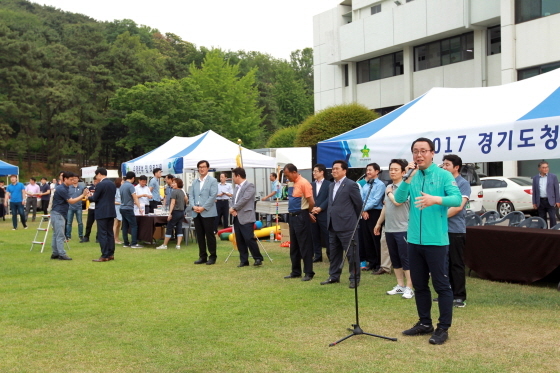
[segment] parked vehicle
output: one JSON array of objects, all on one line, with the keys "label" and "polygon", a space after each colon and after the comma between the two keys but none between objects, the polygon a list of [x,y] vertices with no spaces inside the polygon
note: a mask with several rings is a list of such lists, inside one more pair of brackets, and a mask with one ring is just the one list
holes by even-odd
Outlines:
[{"label": "parked vehicle", "polygon": [[470,184],[471,188],[471,193],[469,201],[467,202],[466,209],[471,211],[478,215],[480,215],[487,211],[483,203],[484,192],[481,181],[473,164],[464,164],[461,169],[460,173],[462,177],[466,179]]},{"label": "parked vehicle", "polygon": [[502,217],[513,211],[523,211],[529,213],[534,213],[532,201],[532,180],[528,177],[487,177],[481,179],[484,196],[483,201],[484,207],[488,210],[495,210],[499,212]]}]

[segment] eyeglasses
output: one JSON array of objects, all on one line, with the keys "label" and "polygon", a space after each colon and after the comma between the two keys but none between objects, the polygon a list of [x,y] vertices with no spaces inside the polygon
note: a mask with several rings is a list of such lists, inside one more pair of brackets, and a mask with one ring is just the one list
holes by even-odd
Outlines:
[{"label": "eyeglasses", "polygon": [[412,152],[414,156],[418,156],[416,155],[420,154],[423,156],[424,156],[430,152],[431,152],[431,150],[427,150],[425,149],[423,150],[419,150],[421,151],[415,150]]},{"label": "eyeglasses", "polygon": [[209,167],[206,166],[199,166],[198,169],[205,169]]}]

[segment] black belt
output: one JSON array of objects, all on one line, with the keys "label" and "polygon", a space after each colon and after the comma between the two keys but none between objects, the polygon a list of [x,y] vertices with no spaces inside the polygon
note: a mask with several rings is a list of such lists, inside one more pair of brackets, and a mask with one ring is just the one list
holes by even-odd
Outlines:
[{"label": "black belt", "polygon": [[289,215],[292,216],[296,216],[302,213],[307,212],[307,210],[298,210],[300,211],[293,212],[289,212]]},{"label": "black belt", "polygon": [[544,197],[539,199],[543,200],[548,200],[548,198],[546,197]]},{"label": "black belt", "polygon": [[217,199],[217,202],[222,202],[226,201],[226,202],[230,200],[228,199]]}]

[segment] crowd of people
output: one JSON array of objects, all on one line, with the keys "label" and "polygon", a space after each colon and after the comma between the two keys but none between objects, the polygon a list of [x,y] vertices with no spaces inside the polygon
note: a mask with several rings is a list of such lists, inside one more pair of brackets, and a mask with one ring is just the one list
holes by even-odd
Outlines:
[{"label": "crowd of people", "polygon": [[[313,182],[307,181],[292,163],[284,165],[283,174],[287,181],[287,191],[291,270],[284,278],[310,281],[315,277],[314,263],[329,260],[328,276],[320,285],[341,283],[343,263],[348,261],[349,289],[359,287],[362,272],[369,271],[376,276],[395,272],[396,285],[385,294],[410,299],[415,298],[419,322],[402,333],[409,336],[431,334],[430,344],[442,344],[447,340],[454,307],[465,307],[467,297],[463,256],[466,239],[466,206],[470,198],[470,185],[460,174],[463,160],[457,155],[445,154],[441,168],[434,162],[435,150],[433,141],[420,137],[411,144],[412,161],[391,159],[388,170],[391,182],[387,185],[378,178],[382,168],[376,163],[367,164],[364,179],[356,182],[347,177],[348,165],[345,160],[336,160],[331,164],[332,181],[326,179],[327,167],[320,163],[313,167]],[[232,170],[233,186],[227,183],[227,173],[221,173],[218,180],[211,176],[209,161],[202,160],[197,163],[198,176],[185,195],[183,181],[171,175],[165,176],[164,194],[160,194],[162,170],[156,167],[150,182],[145,175],[138,176],[133,172],[127,172],[123,179],[108,180],[106,168],[97,168],[92,186],[85,186],[73,172],[61,172],[58,179],[49,184],[44,177],[39,185],[33,177],[26,187],[12,175],[6,188],[0,180],[0,195],[3,207],[10,206],[14,230],[18,228],[18,214],[24,229],[31,209],[33,222],[38,210],[49,211],[53,230],[51,259],[71,260],[64,249],[64,242],[72,239],[72,223],[76,217],[80,242],[88,242],[94,220],[97,224],[97,239],[102,255],[93,262],[114,261],[115,245],[120,243],[124,247],[139,248],[137,216],[153,212],[159,208],[168,213],[164,242],[156,249],[166,249],[173,237],[179,250],[183,237],[182,225],[186,213],[192,219],[198,242],[199,256],[194,264],[214,265],[217,259],[216,233],[220,224],[227,229],[231,218],[240,260],[238,267],[250,266],[249,257],[253,258],[255,267],[263,265],[263,258],[254,235],[256,187],[247,178],[245,170],[239,167]],[[555,175],[548,173],[548,164],[542,162],[539,166],[540,174],[534,178],[534,189],[538,190],[535,205],[543,215],[558,202],[558,183]],[[283,195],[277,173],[271,173],[271,192],[262,199],[280,199]],[[438,304],[439,318],[435,329],[431,314],[432,304]],[[82,207],[88,210],[85,233],[83,233]],[[432,299],[429,283],[430,278],[437,297]],[[384,234],[386,251],[381,243]]]}]

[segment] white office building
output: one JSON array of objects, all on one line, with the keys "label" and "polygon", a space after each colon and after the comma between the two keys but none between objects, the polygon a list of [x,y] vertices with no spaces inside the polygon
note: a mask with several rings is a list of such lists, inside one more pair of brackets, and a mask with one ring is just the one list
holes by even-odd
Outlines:
[{"label": "white office building", "polygon": [[[341,103],[358,102],[383,114],[418,97],[434,87],[480,87],[500,85],[524,79],[560,67],[560,0],[343,0],[337,7],[314,17],[314,37],[315,111]],[[536,174],[538,161],[491,163],[483,171],[507,176]],[[551,170],[560,171],[560,161],[551,161]]]}]

